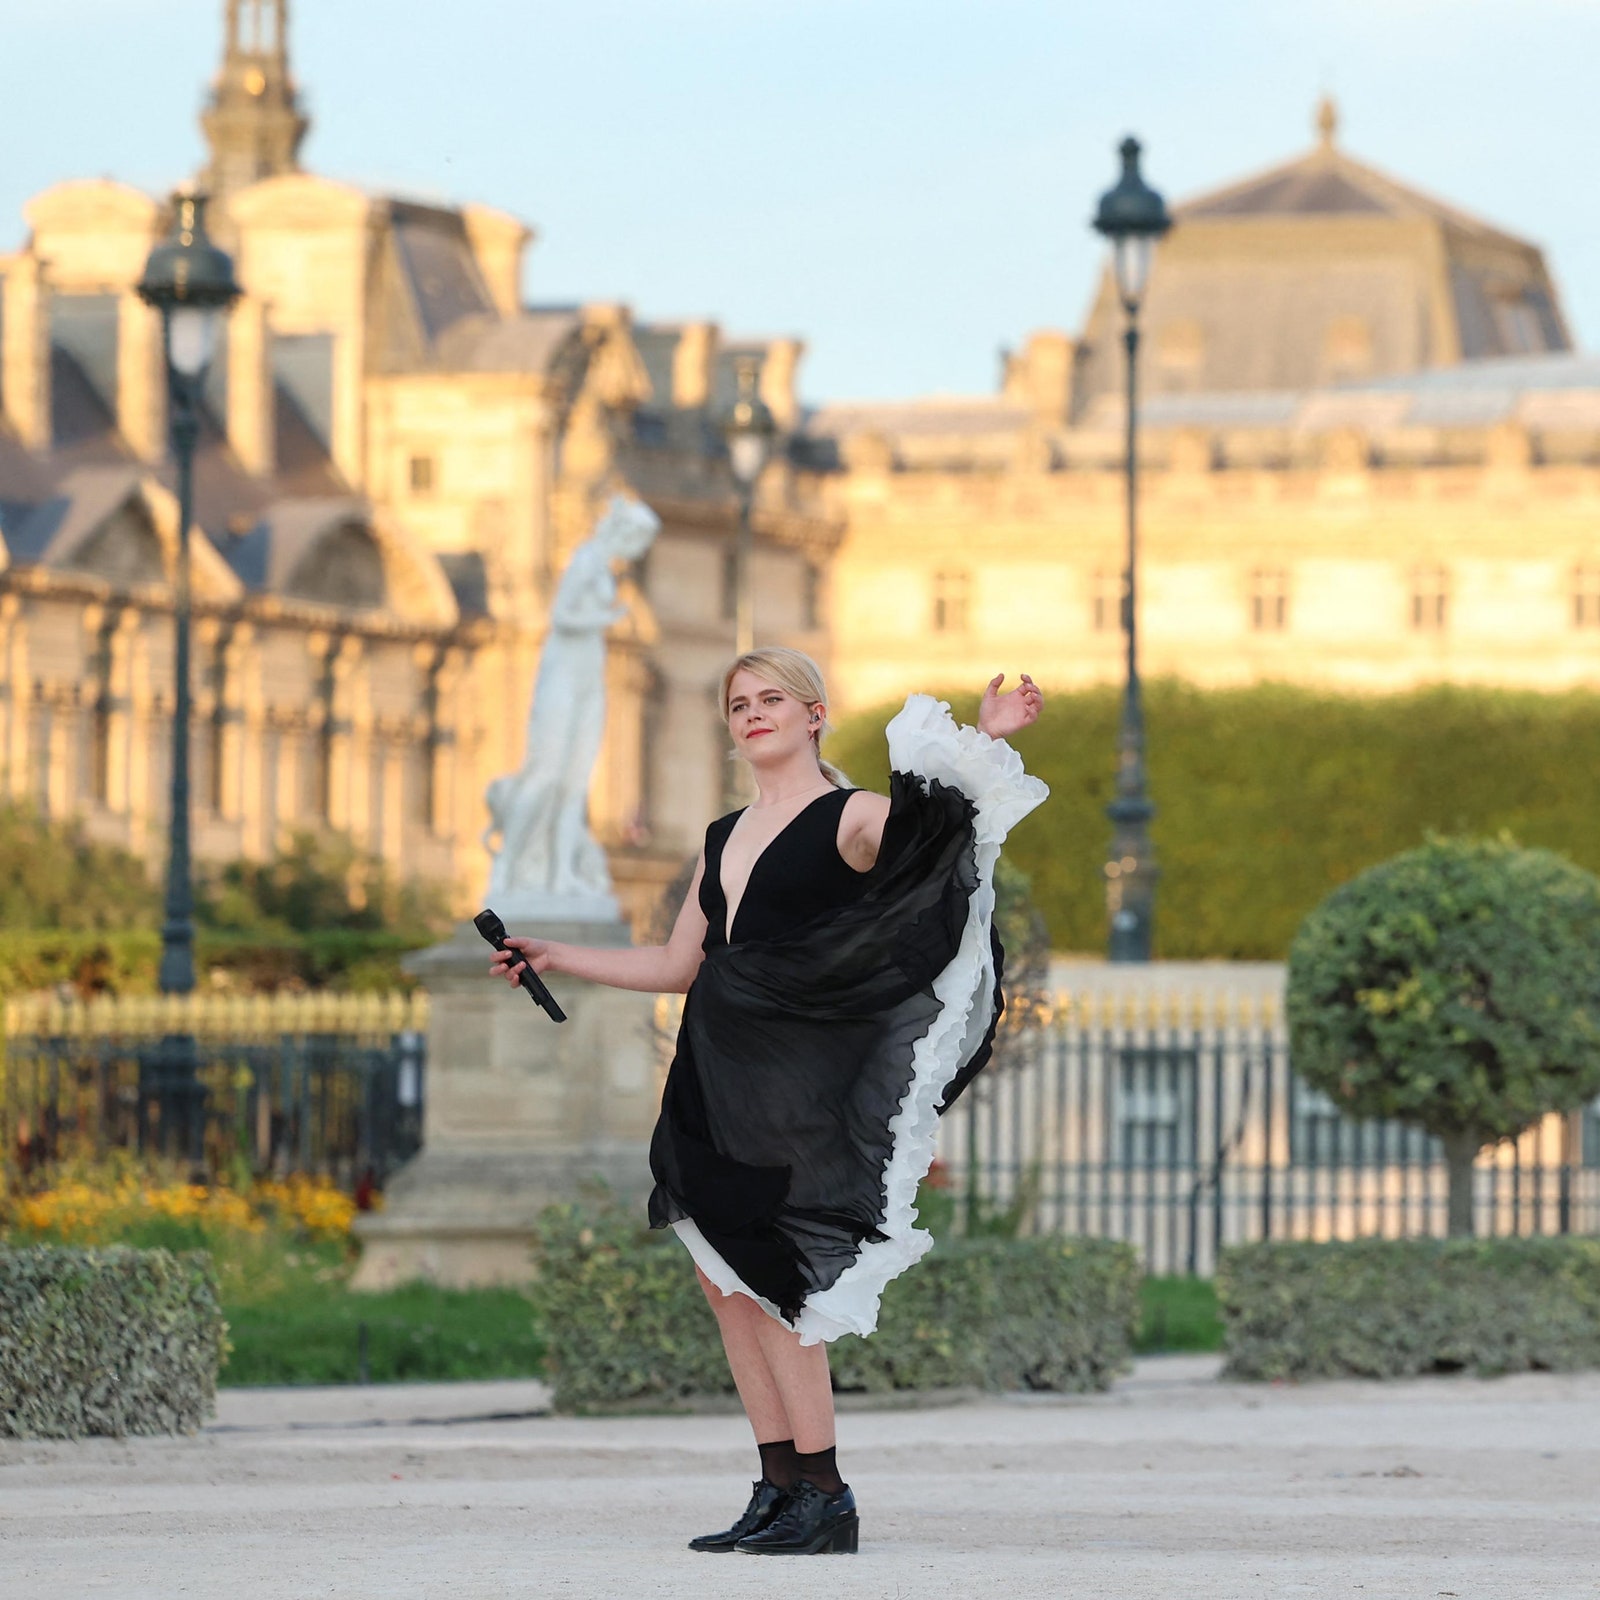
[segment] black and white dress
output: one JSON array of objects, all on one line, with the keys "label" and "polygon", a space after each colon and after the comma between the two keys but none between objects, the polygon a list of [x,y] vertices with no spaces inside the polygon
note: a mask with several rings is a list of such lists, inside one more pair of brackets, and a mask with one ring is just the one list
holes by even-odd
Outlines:
[{"label": "black and white dress", "polygon": [[994,864],[1007,831],[1048,796],[1009,745],[954,722],[945,703],[912,696],[887,729],[891,761],[890,811],[877,863],[869,873],[855,873],[837,852],[837,830],[848,789],[826,794],[798,813],[755,859],[731,929],[720,873],[722,849],[740,813],[721,817],[708,828],[699,902],[708,922],[703,962],[689,993],[652,1147],[651,1224],[674,1227],[705,1274],[723,1293],[742,1292],[797,1330],[804,1345],[874,1331],[883,1287],[931,1248],[931,1236],[915,1227],[914,1196],[935,1154],[937,1118],[987,1060],[1001,1008],[1001,953],[992,929]]}]

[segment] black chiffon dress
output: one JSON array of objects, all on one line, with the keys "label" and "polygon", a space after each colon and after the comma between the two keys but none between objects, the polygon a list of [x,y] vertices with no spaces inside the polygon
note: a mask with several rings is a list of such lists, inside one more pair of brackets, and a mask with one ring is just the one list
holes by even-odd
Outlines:
[{"label": "black chiffon dress", "polygon": [[756,858],[730,930],[721,876],[722,851],[740,813],[719,818],[707,830],[700,902],[707,921],[703,963],[690,989],[652,1145],[651,1224],[675,1227],[708,1277],[725,1292],[743,1292],[798,1330],[804,1343],[873,1330],[882,1286],[932,1244],[914,1225],[913,1196],[933,1157],[938,1115],[987,1061],[1000,1011],[1000,952],[991,927],[993,862],[1006,827],[1045,797],[1009,746],[951,722],[946,707],[918,695],[892,723],[890,811],[877,863],[869,873],[856,873],[837,853],[837,830],[850,790],[833,790],[801,810]]}]

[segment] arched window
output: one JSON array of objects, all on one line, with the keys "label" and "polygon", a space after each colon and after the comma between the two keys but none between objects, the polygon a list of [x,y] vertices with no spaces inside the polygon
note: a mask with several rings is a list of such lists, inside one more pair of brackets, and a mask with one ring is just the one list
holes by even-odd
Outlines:
[{"label": "arched window", "polygon": [[1413,569],[1411,576],[1409,617],[1411,629],[1418,632],[1443,632],[1448,627],[1450,594],[1449,575],[1444,566],[1428,565]]},{"label": "arched window", "polygon": [[387,588],[381,555],[369,528],[357,520],[340,524],[323,535],[303,557],[286,586],[289,595],[314,602],[351,609],[381,609],[386,603]]},{"label": "arched window", "polygon": [[965,570],[939,570],[933,574],[932,626],[936,633],[961,633],[967,631],[969,623],[970,576]]}]

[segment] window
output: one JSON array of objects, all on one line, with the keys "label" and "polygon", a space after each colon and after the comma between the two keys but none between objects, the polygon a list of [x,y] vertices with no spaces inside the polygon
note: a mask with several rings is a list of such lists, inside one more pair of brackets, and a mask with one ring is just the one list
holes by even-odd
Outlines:
[{"label": "window", "polygon": [[1421,1130],[1391,1120],[1355,1119],[1345,1115],[1328,1096],[1291,1076],[1289,1099],[1290,1164],[1299,1167],[1382,1167],[1394,1165],[1428,1165],[1443,1159],[1439,1141]]},{"label": "window", "polygon": [[1098,571],[1093,574],[1091,582],[1091,622],[1094,632],[1112,632],[1122,627],[1123,574],[1116,572]]},{"label": "window", "polygon": [[1371,370],[1373,359],[1373,343],[1370,327],[1364,318],[1357,316],[1341,316],[1329,324],[1324,333],[1324,370],[1329,378],[1336,379],[1361,377]]},{"label": "window", "polygon": [[1449,587],[1448,574],[1443,567],[1429,566],[1415,569],[1411,575],[1410,624],[1413,630],[1423,632],[1442,632],[1447,627],[1449,611]]},{"label": "window", "polygon": [[942,633],[958,633],[967,631],[969,623],[970,577],[965,571],[937,571],[933,577],[933,598],[932,621],[934,631]]},{"label": "window", "polygon": [[435,465],[433,457],[429,455],[412,455],[409,459],[409,488],[414,495],[430,495],[435,488]]},{"label": "window", "polygon": [[1573,572],[1573,603],[1572,616],[1574,625],[1581,628],[1600,628],[1600,565],[1579,565]]},{"label": "window", "polygon": [[1196,1159],[1198,1053],[1191,1048],[1122,1048],[1117,1057],[1110,1146],[1113,1161],[1126,1166],[1153,1167],[1192,1166]]},{"label": "window", "polygon": [[1510,354],[1536,352],[1546,348],[1541,321],[1535,306],[1518,291],[1507,295],[1497,296],[1493,302],[1493,314],[1503,353]]},{"label": "window", "polygon": [[807,632],[821,628],[821,573],[814,564],[807,562],[803,567],[801,600],[802,626]]},{"label": "window", "polygon": [[1581,1157],[1583,1166],[1590,1168],[1600,1168],[1600,1097],[1586,1107],[1582,1115]]},{"label": "window", "polygon": [[1288,574],[1282,569],[1255,569],[1250,576],[1249,606],[1250,628],[1256,632],[1281,632],[1287,630],[1289,602]]}]

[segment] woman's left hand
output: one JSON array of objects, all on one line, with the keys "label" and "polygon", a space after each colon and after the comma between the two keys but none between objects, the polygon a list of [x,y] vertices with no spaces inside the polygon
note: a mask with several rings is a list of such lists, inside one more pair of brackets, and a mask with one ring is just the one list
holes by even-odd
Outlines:
[{"label": "woman's left hand", "polygon": [[986,686],[979,712],[978,723],[980,730],[992,738],[1004,738],[1036,722],[1041,712],[1043,701],[1042,693],[1028,674],[1022,674],[1019,687],[1003,695],[998,692],[1006,674],[1000,673]]}]

